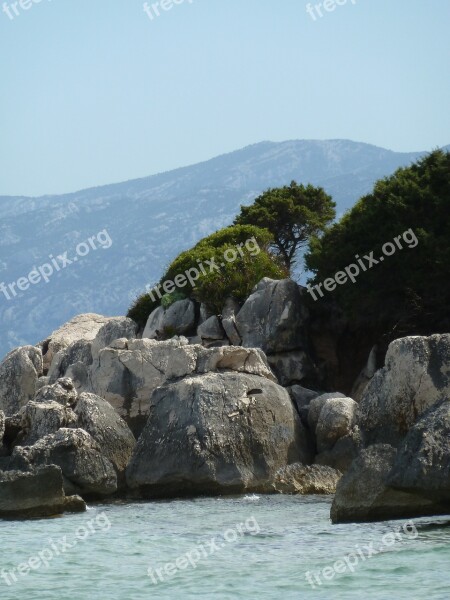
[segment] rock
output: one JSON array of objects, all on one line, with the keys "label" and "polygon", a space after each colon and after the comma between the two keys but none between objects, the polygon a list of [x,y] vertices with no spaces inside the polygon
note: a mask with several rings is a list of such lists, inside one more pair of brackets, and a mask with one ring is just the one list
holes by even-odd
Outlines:
[{"label": "rock", "polygon": [[6,418],[5,420],[5,415],[1,410],[0,413],[0,448],[3,442],[3,438],[5,433],[5,424]]},{"label": "rock", "polygon": [[298,411],[309,404],[313,399],[323,394],[322,393],[308,389],[296,384],[296,385],[286,387],[289,393],[291,398],[296,406]]},{"label": "rock", "polygon": [[79,396],[75,409],[78,427],[89,433],[98,445],[103,456],[107,458],[114,466],[120,482],[124,481],[125,469],[131,457],[136,441],[130,429],[107,401],[93,394],[84,393]]},{"label": "rock", "polygon": [[43,375],[43,363],[41,351],[33,346],[25,346],[16,349],[9,353],[0,365],[0,409],[4,412],[6,416],[10,416],[15,413],[30,400],[34,398],[38,379]]},{"label": "rock", "polygon": [[10,468],[25,471],[37,466],[50,465],[56,465],[61,468],[64,478],[64,487],[66,494],[71,495],[75,493],[89,497],[98,497],[110,495],[117,490],[117,477],[112,463],[102,455],[100,447],[88,433],[82,429],[73,429],[61,428],[54,434],[47,435],[32,446],[16,446],[13,451],[10,462]]},{"label": "rock", "polygon": [[56,330],[45,340],[38,345],[42,348],[42,353],[44,357],[44,368],[45,372],[49,369],[53,359],[58,352],[70,346],[73,342],[84,341],[92,341],[95,337],[100,329],[110,318],[95,314],[90,313],[76,316]]},{"label": "rock", "polygon": [[127,484],[146,497],[167,497],[185,495],[228,493],[239,493],[251,491],[270,491],[277,470],[293,462],[311,462],[312,455],[302,426],[286,390],[267,379],[253,375],[226,372],[191,376],[158,388],[152,396],[152,409],[146,426],[138,442],[127,470]]},{"label": "rock", "polygon": [[194,331],[196,322],[195,305],[193,301],[189,299],[181,300],[175,302],[166,310],[163,323],[165,336],[170,337],[174,335],[184,335]]},{"label": "rock", "polygon": [[229,340],[231,344],[237,346],[241,346],[242,340],[237,328],[236,321],[236,316],[240,310],[240,305],[232,298],[228,298],[225,302],[224,307],[222,311],[222,325]]},{"label": "rock", "polygon": [[342,475],[339,471],[329,467],[316,465],[307,466],[299,463],[295,463],[282,468],[276,473],[275,477],[274,488],[277,492],[287,494],[325,494],[329,495],[335,493],[337,484]]},{"label": "rock", "polygon": [[432,500],[440,505],[444,504],[448,507],[450,499],[450,402],[447,398],[426,412],[410,430],[400,447],[392,469],[387,478],[387,483],[392,487],[407,492],[413,493]]},{"label": "rock", "polygon": [[114,342],[119,339],[131,340],[136,338],[138,326],[132,319],[124,317],[117,317],[113,318],[109,318],[105,324],[99,329],[94,339],[93,339],[91,348],[93,361],[97,361],[98,359],[99,352],[103,349],[110,346]]},{"label": "rock", "polygon": [[339,439],[351,434],[356,424],[356,419],[358,404],[350,398],[333,398],[327,400],[324,404],[320,413],[315,432],[316,432],[317,448],[319,452],[330,451]]},{"label": "rock", "polygon": [[299,383],[313,373],[313,366],[309,357],[306,352],[299,350],[297,351],[287,352],[268,355],[268,362],[276,375],[279,382],[282,386],[287,386]]},{"label": "rock", "polygon": [[221,325],[219,320],[216,316],[212,316],[201,324],[198,328],[197,332],[200,337],[202,341],[203,345],[208,346],[211,342],[215,342],[220,340],[224,340],[225,336],[225,333]]},{"label": "rock", "polygon": [[364,368],[359,375],[354,384],[350,395],[355,401],[359,402],[369,382],[373,377],[377,370],[377,346],[375,345],[371,350],[367,363]]},{"label": "rock", "polygon": [[64,406],[72,406],[77,402],[78,395],[73,382],[70,378],[60,378],[53,384],[44,386],[40,389],[38,391],[35,397],[35,402],[40,403],[56,402]]},{"label": "rock", "polygon": [[30,401],[20,412],[21,419],[20,424],[22,431],[20,436],[16,438],[15,445],[30,446],[42,438],[50,434],[56,433],[61,428],[76,428],[77,421],[77,417],[70,407],[61,404],[55,401],[40,402]]},{"label": "rock", "polygon": [[351,434],[345,436],[337,440],[333,447],[318,454],[315,459],[315,464],[331,467],[343,473],[347,472],[351,465],[353,460],[357,458],[362,447],[360,432],[358,427],[355,427]]},{"label": "rock", "polygon": [[289,279],[278,281],[265,278],[257,285],[236,316],[236,325],[244,347],[262,348],[266,354],[285,352],[293,350],[304,349],[305,343],[305,323],[308,313],[303,300],[301,289],[296,283]]},{"label": "rock", "polygon": [[77,388],[87,384],[89,368],[92,364],[93,360],[92,355],[92,342],[82,340],[74,342],[67,347],[59,351],[54,357],[48,372],[48,384],[54,383],[59,379],[65,377],[71,378],[74,381]]},{"label": "rock", "polygon": [[29,472],[12,471],[0,472],[0,518],[39,518],[59,515],[66,511],[86,511],[86,504],[79,498],[65,497],[61,469],[53,465],[49,465]]},{"label": "rock", "polygon": [[258,375],[275,380],[263,353],[259,350],[229,347],[206,349],[199,345],[189,345],[186,338],[175,338],[163,342],[147,339],[128,341],[127,350],[118,350],[111,348],[100,350],[98,367],[94,365],[90,379],[92,384],[88,390],[109,401],[119,414],[129,425],[136,437],[140,435],[149,414],[151,404],[150,399],[155,389],[168,381],[197,373],[205,373],[211,371],[229,370]]},{"label": "rock", "polygon": [[309,405],[308,416],[308,424],[311,430],[314,434],[316,431],[317,423],[318,423],[321,411],[326,402],[330,399],[340,398],[344,398],[345,396],[338,392],[333,392],[331,393],[326,393],[318,396],[311,401]]},{"label": "rock", "polygon": [[360,425],[366,445],[377,443],[388,443],[397,447],[420,416],[443,397],[450,395],[450,333],[426,337],[408,337],[396,340],[390,344],[386,357],[385,367],[377,372],[367,387],[360,402]]},{"label": "rock", "polygon": [[163,333],[164,325],[164,319],[165,311],[163,307],[159,305],[150,315],[147,321],[142,337],[144,339],[161,339]]},{"label": "rock", "polygon": [[394,463],[397,451],[393,446],[378,444],[363,450],[339,482],[331,510],[331,518],[334,523],[357,522],[364,522],[402,518],[409,518],[433,514],[433,504],[430,500],[422,499],[411,494],[389,488],[386,484],[385,480]]}]

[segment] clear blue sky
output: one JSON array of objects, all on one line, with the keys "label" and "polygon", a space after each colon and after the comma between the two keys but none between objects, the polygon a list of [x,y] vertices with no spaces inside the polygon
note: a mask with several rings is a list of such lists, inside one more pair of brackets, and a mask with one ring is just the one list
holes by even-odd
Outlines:
[{"label": "clear blue sky", "polygon": [[0,195],[62,193],[96,185],[122,181],[190,164],[264,140],[349,138],[401,151],[426,150],[450,143],[449,107],[450,5],[449,0],[353,0],[314,20],[307,13],[305,0],[187,0],[152,20],[144,13],[142,0],[44,0],[33,5],[32,0],[21,0],[32,5],[11,20],[5,12],[0,13],[0,67],[2,91],[0,97]]}]

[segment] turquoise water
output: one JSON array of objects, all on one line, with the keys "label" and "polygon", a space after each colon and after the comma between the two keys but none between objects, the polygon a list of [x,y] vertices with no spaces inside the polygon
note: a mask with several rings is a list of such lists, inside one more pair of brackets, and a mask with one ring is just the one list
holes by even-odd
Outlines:
[{"label": "turquoise water", "polygon": [[[418,519],[408,525],[401,522],[332,526],[329,520],[330,499],[321,497],[273,496],[247,496],[234,498],[205,499],[131,504],[95,505],[86,513],[54,519],[22,522],[0,522],[1,560],[0,599],[5,600],[137,600],[153,598],[172,599],[214,598],[224,600],[239,598],[272,599],[368,599],[450,600],[450,519]],[[310,576],[315,588],[307,581],[305,575],[308,571],[316,573]],[[22,574],[16,571],[23,562]]]}]

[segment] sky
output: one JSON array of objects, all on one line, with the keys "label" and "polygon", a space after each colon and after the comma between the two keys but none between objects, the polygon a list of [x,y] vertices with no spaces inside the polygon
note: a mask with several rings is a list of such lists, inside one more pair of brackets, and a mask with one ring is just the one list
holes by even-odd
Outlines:
[{"label": "sky", "polygon": [[400,151],[423,151],[450,144],[450,87],[449,68],[450,46],[450,2],[446,0],[340,0],[326,11],[322,2],[312,0],[308,14],[305,0],[163,0],[145,13],[142,0],[25,0],[0,2],[0,195],[38,195],[64,193],[145,176],[192,164],[265,140],[278,141],[293,139],[350,139]]}]

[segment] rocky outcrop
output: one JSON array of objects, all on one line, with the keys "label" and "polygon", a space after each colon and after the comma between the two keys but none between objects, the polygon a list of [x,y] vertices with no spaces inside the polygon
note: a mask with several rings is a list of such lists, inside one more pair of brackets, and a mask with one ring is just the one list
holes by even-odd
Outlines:
[{"label": "rocky outcrop", "polygon": [[30,400],[34,398],[37,382],[43,373],[43,361],[41,351],[33,346],[25,346],[16,349],[9,353],[0,365],[0,409],[4,412],[6,416],[10,416],[15,413]]},{"label": "rocky outcrop", "polygon": [[360,416],[359,421],[366,445],[377,443],[388,443],[397,447],[420,416],[445,395],[450,395],[450,334],[425,337],[410,337],[399,339],[391,343],[387,352],[385,367],[377,372],[366,388],[360,403]]},{"label": "rocky outcrop", "polygon": [[339,471],[326,466],[312,465],[308,466],[300,463],[296,463],[282,468],[275,474],[273,487],[277,492],[285,494],[321,494],[330,495],[335,493],[337,485],[342,475]]},{"label": "rocky outcrop", "polygon": [[431,500],[439,505],[445,504],[448,510],[450,499],[450,396],[447,399],[437,404],[424,414],[410,430],[401,445],[393,467],[387,478],[387,484],[396,489],[420,495]]},{"label": "rocky outcrop", "polygon": [[376,444],[367,449],[364,449],[338,484],[331,511],[331,519],[335,523],[384,520],[400,518],[407,518],[435,514],[435,508],[431,501],[412,494],[392,489],[386,483],[386,478],[394,464],[397,452],[391,445]]},{"label": "rocky outcrop", "polygon": [[88,390],[107,400],[129,425],[137,437],[142,430],[148,417],[151,405],[151,396],[155,390],[166,382],[191,375],[195,373],[200,374],[212,371],[224,371],[229,370],[262,376],[275,380],[264,355],[260,350],[231,347],[224,347],[207,349],[199,345],[190,345],[186,338],[174,338],[164,342],[147,339],[128,341],[123,349],[109,347],[100,351],[98,365],[94,365],[90,377],[90,386]]},{"label": "rocky outcrop", "polygon": [[226,493],[239,493],[249,491],[270,491],[275,473],[282,467],[293,462],[311,462],[312,457],[305,433],[287,392],[269,379],[260,376],[231,372],[188,376],[175,383],[169,383],[156,390],[152,398],[152,410],[146,426],[138,442],[127,472],[127,484],[147,497]]},{"label": "rocky outcrop", "polygon": [[385,367],[376,373],[363,394],[358,411],[359,423],[365,448],[354,461],[338,486],[332,510],[332,519],[336,522],[398,518],[448,513],[448,502],[450,498],[450,448],[448,442],[450,434],[450,414],[449,410],[450,386],[450,334],[426,337],[412,337],[396,340],[389,346]]},{"label": "rocky outcrop", "polygon": [[86,510],[86,505],[80,497],[65,497],[61,469],[53,464],[27,472],[15,471],[0,472],[0,518],[31,518],[55,516],[67,512],[80,512]]},{"label": "rocky outcrop", "polygon": [[81,429],[75,429],[61,428],[55,433],[46,436],[31,446],[16,446],[13,451],[9,466],[10,470],[30,471],[37,466],[56,465],[60,467],[64,477],[64,489],[67,495],[79,494],[85,497],[100,497],[113,494],[117,489],[117,475],[111,462],[103,455],[99,446],[87,432]]},{"label": "rocky outcrop", "polygon": [[158,307],[149,317],[142,336],[144,340],[145,338],[161,340],[169,338],[175,335],[187,335],[194,332],[197,319],[195,304],[191,299],[180,300],[175,302],[166,309]]},{"label": "rocky outcrop", "polygon": [[257,285],[236,316],[236,325],[244,347],[260,348],[267,354],[271,354],[301,349],[305,343],[304,331],[306,318],[308,314],[301,296],[301,289],[296,283],[289,279],[278,281],[265,278]]}]

